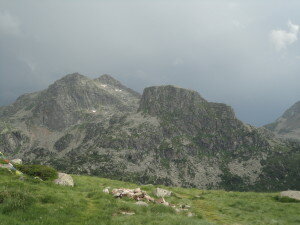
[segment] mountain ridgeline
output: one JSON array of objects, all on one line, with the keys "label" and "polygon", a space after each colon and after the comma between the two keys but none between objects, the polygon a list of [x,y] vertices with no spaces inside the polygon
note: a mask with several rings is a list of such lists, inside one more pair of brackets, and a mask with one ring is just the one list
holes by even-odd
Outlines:
[{"label": "mountain ridgeline", "polygon": [[288,110],[287,109],[284,113],[284,114],[273,123],[267,125],[264,127],[270,130],[280,137],[296,140],[300,141],[300,101],[291,106]]},{"label": "mountain ridgeline", "polygon": [[209,189],[248,190],[263,190],[300,189],[300,148],[297,142],[278,138],[270,131],[264,128],[258,128],[245,124],[236,118],[232,108],[224,104],[208,102],[194,91],[170,85],[150,87],[146,88],[142,95],[126,87],[109,75],[103,75],[95,80],[76,73],[68,75],[57,81],[45,90],[35,93],[22,95],[11,105],[0,108],[0,150],[11,157],[19,157],[29,163],[39,163],[52,165],[58,169],[70,173],[87,174],[146,184],[148,183]]}]

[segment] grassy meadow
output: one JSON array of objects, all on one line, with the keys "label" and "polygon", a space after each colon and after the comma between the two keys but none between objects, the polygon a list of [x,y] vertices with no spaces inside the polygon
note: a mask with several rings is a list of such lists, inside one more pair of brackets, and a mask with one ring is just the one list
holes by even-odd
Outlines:
[{"label": "grassy meadow", "polygon": [[[158,204],[150,203],[148,207],[134,205],[135,201],[127,198],[116,199],[111,195],[102,192],[105,187],[118,188],[133,188],[140,187],[151,195],[156,186],[152,185],[140,185],[95,177],[74,175],[75,187],[58,186],[50,182],[39,181],[29,177],[21,181],[18,176],[10,174],[7,170],[0,170],[0,225],[54,225],[58,224],[69,225],[133,225],[137,224],[166,225],[183,225],[226,224],[230,225],[255,224],[259,225],[268,224],[300,224],[300,202],[279,201],[276,197],[278,193],[233,192],[223,191],[190,189],[182,188],[161,187],[172,191],[174,195],[165,199],[170,203],[177,204],[187,204],[192,207],[188,211],[176,212],[173,208]],[[122,212],[136,213],[133,215],[123,215]],[[187,212],[192,212],[194,216],[188,217]]]}]

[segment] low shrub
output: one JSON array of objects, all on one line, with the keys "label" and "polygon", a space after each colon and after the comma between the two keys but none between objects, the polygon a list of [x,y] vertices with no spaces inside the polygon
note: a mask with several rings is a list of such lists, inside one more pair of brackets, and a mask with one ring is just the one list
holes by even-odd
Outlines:
[{"label": "low shrub", "polygon": [[58,176],[58,175],[57,171],[53,168],[48,166],[42,165],[16,165],[16,168],[25,174],[34,177],[38,177],[42,179],[43,180],[53,180],[57,178]]}]

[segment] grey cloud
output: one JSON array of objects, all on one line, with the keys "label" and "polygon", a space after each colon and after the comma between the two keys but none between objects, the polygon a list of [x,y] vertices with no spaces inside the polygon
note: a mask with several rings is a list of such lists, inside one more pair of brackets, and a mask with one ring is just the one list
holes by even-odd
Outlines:
[{"label": "grey cloud", "polygon": [[18,19],[13,16],[7,11],[0,11],[0,34],[3,35],[18,35],[21,33],[20,26]]}]

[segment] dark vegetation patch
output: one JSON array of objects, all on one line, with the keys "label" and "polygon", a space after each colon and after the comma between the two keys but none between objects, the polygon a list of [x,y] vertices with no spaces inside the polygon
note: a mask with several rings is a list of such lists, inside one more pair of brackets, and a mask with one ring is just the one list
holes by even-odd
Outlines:
[{"label": "dark vegetation patch", "polygon": [[67,148],[73,139],[75,137],[71,134],[66,134],[57,141],[55,142],[54,147],[56,150],[61,151]]},{"label": "dark vegetation patch", "polygon": [[42,179],[43,180],[53,180],[57,178],[58,176],[58,175],[57,171],[53,168],[49,166],[41,165],[16,165],[16,168],[25,174],[34,177],[38,177]]}]

